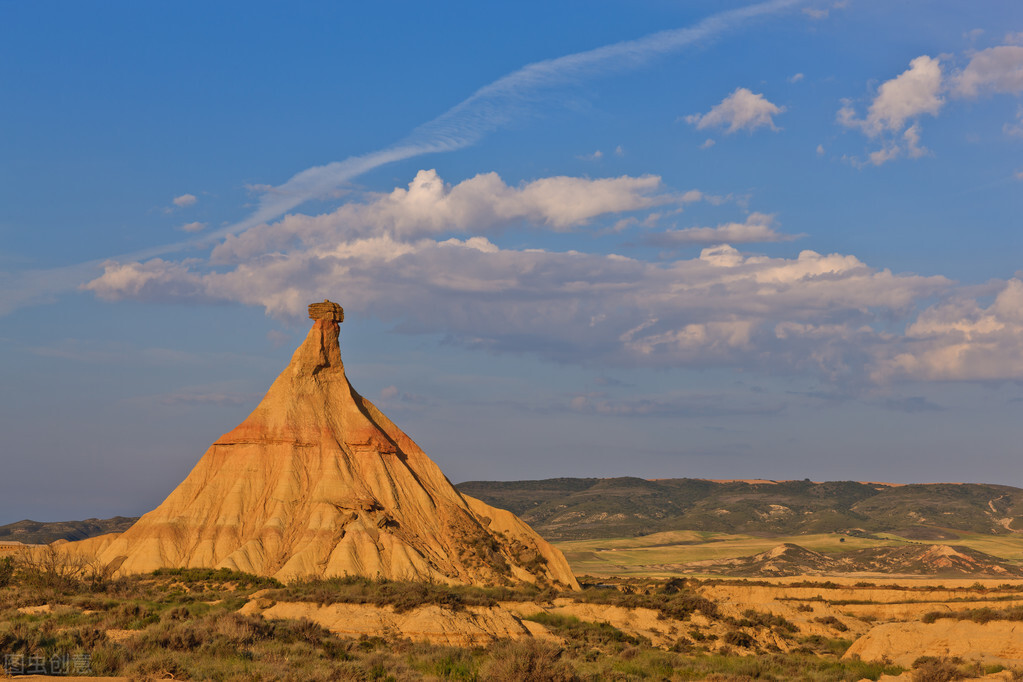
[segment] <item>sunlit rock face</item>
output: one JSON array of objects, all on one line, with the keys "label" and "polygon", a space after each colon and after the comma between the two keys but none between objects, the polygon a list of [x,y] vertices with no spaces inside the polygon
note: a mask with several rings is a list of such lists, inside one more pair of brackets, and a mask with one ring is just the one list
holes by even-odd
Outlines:
[{"label": "sunlit rock face", "polygon": [[212,444],[185,480],[156,508],[121,535],[96,538],[73,544],[126,573],[148,572],[161,567],[223,567],[288,580],[347,575],[485,585],[525,583],[578,587],[564,557],[516,516],[458,492],[431,459],[412,440],[349,384],[342,362],[338,338],[343,312],[339,305],[327,301],[309,306],[313,328],[250,417]]}]

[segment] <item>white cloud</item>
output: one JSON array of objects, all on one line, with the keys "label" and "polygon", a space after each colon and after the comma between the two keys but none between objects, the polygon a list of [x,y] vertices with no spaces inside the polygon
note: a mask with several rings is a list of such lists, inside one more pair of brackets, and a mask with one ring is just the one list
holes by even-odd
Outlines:
[{"label": "white cloud", "polygon": [[728,223],[714,227],[694,227],[682,229],[673,229],[648,235],[642,240],[647,244],[664,247],[682,246],[694,244],[716,244],[759,243],[789,241],[797,237],[780,233],[773,228],[775,216],[756,212],[749,215],[744,223]]},{"label": "white cloud", "polygon": [[[877,166],[899,157],[919,158],[931,152],[920,143],[919,118],[925,114],[937,116],[945,104],[944,93],[960,98],[971,99],[990,94],[1023,94],[1023,46],[1002,45],[972,53],[966,67],[957,73],[946,75],[939,59],[923,55],[911,61],[909,69],[881,85],[865,116],[858,117],[852,102],[844,99],[836,120],[845,127],[859,130],[872,139],[881,139],[881,147],[869,153],[869,162]],[[1008,135],[1023,135],[1023,126],[1006,123],[1002,130]]]},{"label": "white cloud", "polygon": [[824,155],[825,153],[825,149],[822,144],[818,144],[818,145],[816,149],[816,153],[819,155]]},{"label": "white cloud", "polygon": [[954,94],[966,98],[974,98],[984,94],[1000,93],[1007,94],[1023,94],[1023,46],[1011,45],[1004,45],[986,49],[973,54],[966,68],[954,77],[952,86]]},{"label": "white cloud", "polygon": [[[553,360],[603,366],[727,366],[811,373],[839,383],[953,380],[1023,380],[1023,280],[992,284],[990,304],[968,297],[944,277],[897,274],[869,266],[854,256],[803,251],[793,258],[744,253],[727,244],[704,248],[696,258],[647,260],[619,255],[500,247],[480,234],[454,239],[449,232],[383,229],[396,224],[391,192],[336,216],[290,216],[267,228],[290,234],[283,247],[253,253],[226,266],[200,260],[106,263],[103,274],[83,287],[106,300],[233,302],[260,306],[276,317],[300,318],[308,301],[336,295],[350,311],[389,322],[405,333],[440,334],[464,346],[494,351],[529,352]],[[753,213],[744,223],[662,232],[673,243],[706,241],[780,239],[770,216]],[[545,188],[544,178],[513,189],[501,184],[520,214],[543,221],[564,212],[526,192],[527,187]],[[672,402],[621,404],[588,398],[577,409],[658,413],[679,407]],[[450,198],[460,183],[417,204],[426,213],[438,211],[447,219],[463,214],[437,198]],[[402,211],[409,211],[411,188],[396,190]],[[553,194],[573,200],[590,193],[560,190]],[[348,217],[373,219],[350,230]],[[311,231],[291,229],[303,220],[318,227]],[[572,213],[577,221],[593,213],[591,208]],[[481,215],[506,215],[489,205]],[[917,306],[936,298],[940,301],[919,312]],[[496,176],[476,176],[486,183],[501,182]],[[689,192],[689,201],[707,200],[698,192]],[[907,324],[904,332],[892,331],[900,320]],[[435,224],[427,215],[420,215],[420,223]],[[468,222],[467,232],[485,230]]]},{"label": "white cloud", "polygon": [[198,200],[196,196],[192,194],[187,193],[176,197],[172,201],[172,203],[179,208],[188,207],[196,204]]},{"label": "white cloud", "polygon": [[179,228],[183,231],[193,233],[205,229],[206,223],[196,221],[185,224]]},{"label": "white cloud", "polygon": [[[421,240],[414,245],[398,244],[384,237],[371,246],[363,240],[338,245],[332,252],[304,252],[255,260],[226,272],[206,271],[194,264],[169,263],[158,259],[144,263],[112,264],[86,287],[106,299],[137,298],[237,301],[264,306],[272,315],[300,315],[308,301],[332,290],[345,291],[345,306],[387,319],[405,319],[405,328],[448,334],[468,344],[505,348],[532,340],[542,354],[567,358],[578,352],[591,355],[597,349],[621,363],[669,364],[719,358],[756,349],[752,338],[782,321],[813,323],[820,315],[870,320],[870,308],[897,310],[948,285],[944,279],[896,275],[870,268],[853,257],[803,251],[795,260],[742,255],[729,245],[706,249],[696,258],[665,263],[650,263],[620,256],[500,249],[482,237],[465,240]],[[592,333],[595,318],[600,329]]]},{"label": "white cloud", "polygon": [[617,145],[615,149],[615,155],[620,157],[625,155],[625,153],[624,149],[622,145]]},{"label": "white cloud", "polygon": [[909,69],[880,86],[864,118],[858,118],[851,102],[846,100],[837,115],[838,122],[845,127],[859,130],[872,139],[882,138],[882,147],[869,154],[870,163],[880,165],[904,154],[912,158],[918,158],[928,153],[927,149],[920,145],[920,129],[916,119],[924,114],[937,115],[945,103],[942,96],[943,84],[943,74],[940,60],[924,55],[911,60]]},{"label": "white cloud", "polygon": [[699,149],[708,149],[712,147],[716,144],[715,140],[711,138],[707,138],[704,142],[699,145]]},{"label": "white cloud", "polygon": [[804,79],[804,74],[800,72],[789,77],[788,81],[791,83],[796,83]]},{"label": "white cloud", "polygon": [[827,18],[829,15],[829,9],[813,8],[803,8],[802,12],[808,16],[812,19],[817,20],[821,20]]},{"label": "white cloud", "polygon": [[1023,380],[1023,281],[1014,278],[1006,282],[997,293],[992,303],[986,308],[973,299],[959,299],[941,303],[924,310],[906,330],[905,350],[878,364],[874,371],[875,380],[902,378],[921,380]]},{"label": "white cloud", "polygon": [[366,202],[349,201],[332,213],[317,216],[289,215],[276,224],[255,227],[236,237],[230,236],[214,252],[214,258],[225,263],[243,260],[253,255],[291,247],[296,243],[310,246],[336,240],[341,233],[348,236],[389,234],[402,239],[441,234],[483,234],[522,221],[560,231],[573,229],[601,215],[634,211],[686,200],[664,192],[658,176],[603,178],[594,179],[560,176],[542,178],[517,186],[509,186],[495,173],[480,174],[452,186],[444,182],[434,170],[421,170],[406,188],[397,188],[386,194],[371,194]]},{"label": "white cloud", "polygon": [[890,140],[885,142],[882,148],[869,153],[868,158],[873,165],[878,166],[904,154],[910,158],[918,158],[931,154],[930,150],[920,144],[920,128],[919,123],[914,123],[903,131],[900,140]]},{"label": "white cloud", "polygon": [[686,116],[685,121],[693,125],[699,130],[710,128],[725,128],[726,135],[742,130],[752,131],[760,127],[767,127],[773,130],[777,130],[772,117],[785,111],[785,107],[780,107],[770,102],[761,94],[756,94],[745,88],[738,88],[720,103],[704,114],[697,114]]},{"label": "white cloud", "polygon": [[930,153],[928,149],[920,145],[920,127],[919,123],[914,123],[903,132],[903,138],[905,145],[905,149],[908,155],[912,158],[918,158]]},{"label": "white cloud", "polygon": [[581,160],[594,161],[599,161],[603,156],[603,152],[598,149],[591,154],[581,155],[577,157]]},{"label": "white cloud", "polygon": [[[407,220],[415,184],[352,207],[351,212],[321,216],[288,216],[267,229],[288,235],[283,243],[221,265],[197,260],[107,263],[103,274],[83,287],[107,300],[238,302],[264,307],[271,316],[300,318],[308,301],[339,295],[348,310],[397,324],[403,332],[440,334],[463,345],[498,351],[530,352],[559,361],[625,366],[724,365],[814,371],[829,377],[858,377],[875,357],[864,349],[887,347],[884,334],[871,328],[911,314],[917,301],[947,291],[952,284],[943,278],[902,275],[872,268],[852,256],[804,251],[794,258],[744,254],[727,244],[703,249],[697,258],[650,261],[618,255],[501,248],[482,235],[453,239],[449,232],[385,229],[396,225],[395,210]],[[769,216],[754,213],[743,223],[665,233],[672,242],[781,240]],[[564,211],[532,196],[527,187],[545,188],[545,178],[514,189],[500,184],[497,203],[510,197],[540,221]],[[451,196],[460,185],[428,191],[419,204],[419,223],[434,224],[428,213],[439,212],[445,222],[463,213],[451,209]],[[585,181],[584,191],[554,192],[573,201],[600,192],[596,181]],[[695,190],[684,195],[689,202],[707,199]],[[574,209],[575,220],[591,214],[593,209]],[[480,215],[505,215],[490,205]],[[486,183],[500,183],[496,176],[476,176]],[[486,230],[466,219],[469,231]],[[419,183],[437,179],[428,172]]]},{"label": "white cloud", "polygon": [[925,55],[912,60],[908,69],[898,76],[882,84],[864,119],[858,119],[849,102],[839,110],[838,120],[843,126],[862,129],[868,136],[875,137],[886,131],[902,131],[907,120],[924,114],[937,115],[944,103],[941,93],[943,76],[940,61]]},{"label": "white cloud", "polygon": [[[334,248],[258,258],[225,271],[157,260],[143,263],[108,264],[105,273],[85,287],[105,299],[232,301],[261,306],[274,315],[300,317],[308,301],[339,294],[348,310],[394,322],[405,332],[440,334],[465,345],[496,351],[530,352],[559,361],[625,366],[722,365],[810,369],[830,376],[855,373],[863,347],[879,343],[879,333],[860,329],[878,319],[907,314],[917,300],[943,291],[951,284],[944,278],[894,274],[872,268],[851,256],[804,251],[792,259],[742,254],[729,245],[705,249],[697,258],[653,263],[616,255],[501,249],[482,237],[465,240],[420,240],[410,245],[382,237],[339,244]],[[775,332],[788,324],[786,335]]]},{"label": "white cloud", "polygon": [[898,157],[900,152],[898,145],[894,144],[888,144],[883,147],[868,154],[869,162],[876,166],[879,166]]}]

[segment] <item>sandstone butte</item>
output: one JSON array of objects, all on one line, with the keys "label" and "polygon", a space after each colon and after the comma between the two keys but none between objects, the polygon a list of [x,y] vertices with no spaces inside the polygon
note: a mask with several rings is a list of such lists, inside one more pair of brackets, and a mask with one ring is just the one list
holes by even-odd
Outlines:
[{"label": "sandstone butte", "polygon": [[256,409],[242,423],[211,445],[184,481],[165,500],[126,531],[64,545],[69,550],[87,554],[121,573],[143,573],[160,568],[195,567],[227,568],[290,581],[301,578],[355,575],[377,578],[482,585],[526,583],[579,588],[564,556],[513,514],[460,493],[427,455],[377,408],[353,389],[345,374],[338,341],[342,307],[327,301],[309,306],[312,329]]}]

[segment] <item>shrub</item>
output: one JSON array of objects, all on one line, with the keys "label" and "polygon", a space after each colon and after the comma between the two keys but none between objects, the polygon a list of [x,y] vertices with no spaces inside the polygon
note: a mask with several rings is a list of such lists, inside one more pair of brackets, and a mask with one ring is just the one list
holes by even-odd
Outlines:
[{"label": "shrub", "polygon": [[798,627],[783,617],[779,615],[761,612],[752,609],[748,609],[743,612],[743,618],[735,622],[740,627],[767,628],[775,628],[784,632],[793,633],[798,631]]},{"label": "shrub", "polygon": [[92,573],[89,561],[83,556],[62,551],[53,545],[46,545],[45,547],[22,551],[17,561],[23,581],[26,585],[37,588],[48,589],[69,593],[81,591],[83,587],[83,580],[87,574]]},{"label": "shrub", "polygon": [[224,568],[219,569],[201,568],[161,568],[153,572],[153,577],[171,577],[176,578],[186,583],[207,583],[223,584],[230,583],[241,588],[278,588],[283,587],[282,583],[271,577],[260,576]]},{"label": "shrub", "polygon": [[10,584],[14,571],[14,562],[10,557],[6,557],[0,560],[0,590]]},{"label": "shrub", "polygon": [[939,619],[946,619],[969,620],[982,624],[995,620],[1023,621],[1023,606],[1013,606],[998,610],[987,607],[954,612],[944,612],[934,611],[925,613],[922,617],[922,621],[926,623],[932,623]]},{"label": "shrub", "polygon": [[346,576],[333,578],[299,581],[267,593],[266,597],[282,601],[295,601],[314,602],[323,605],[338,603],[350,603],[388,605],[400,612],[411,610],[424,605],[434,605],[457,611],[469,606],[493,607],[503,600],[523,600],[550,599],[557,595],[551,591],[541,591],[531,586],[511,588],[503,587],[480,587],[372,579],[356,576]]},{"label": "shrub", "polygon": [[687,653],[693,650],[694,646],[693,641],[688,638],[683,636],[678,638],[672,646],[670,650],[677,653]]},{"label": "shrub", "polygon": [[123,603],[109,614],[107,622],[110,627],[129,630],[140,630],[159,621],[159,615],[154,612],[144,605],[133,603]]},{"label": "shrub", "polygon": [[567,639],[593,646],[606,646],[615,644],[628,645],[638,645],[649,641],[626,633],[605,622],[599,623],[584,621],[574,616],[543,612],[539,612],[524,619],[542,624]]},{"label": "shrub", "polygon": [[562,650],[548,643],[530,639],[517,642],[503,642],[495,646],[492,651],[492,657],[483,668],[481,678],[495,682],[576,682],[579,678],[572,667],[565,661],[561,660]]},{"label": "shrub", "polygon": [[661,617],[687,621],[693,613],[698,611],[710,618],[716,618],[720,615],[717,605],[708,599],[688,589],[679,589],[676,583],[656,594],[627,594],[614,589],[589,589],[572,596],[578,601],[619,606],[626,608],[646,608],[658,611]]},{"label": "shrub", "polygon": [[478,663],[472,650],[455,647],[437,647],[419,644],[409,659],[417,659],[413,665],[418,671],[447,680],[460,680],[473,681],[478,680]]},{"label": "shrub", "polygon": [[913,664],[912,678],[914,682],[949,682],[963,679],[967,676],[962,672],[957,664],[959,659],[940,658],[925,656],[917,659]]},{"label": "shrub", "polygon": [[754,638],[749,634],[741,630],[730,630],[723,636],[723,642],[728,645],[745,648],[752,648],[755,644]]},{"label": "shrub", "polygon": [[848,626],[834,616],[828,616],[816,617],[814,621],[829,627],[831,627],[840,632],[845,632],[849,630]]}]

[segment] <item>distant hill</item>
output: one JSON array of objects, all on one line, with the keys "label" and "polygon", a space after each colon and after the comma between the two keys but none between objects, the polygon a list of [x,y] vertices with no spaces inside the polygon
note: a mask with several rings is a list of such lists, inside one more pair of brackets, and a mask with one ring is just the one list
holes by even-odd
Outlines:
[{"label": "distant hill", "polygon": [[827,554],[807,549],[793,543],[785,543],[768,551],[749,556],[722,560],[698,561],[679,567],[683,572],[708,573],[735,576],[785,576],[840,573],[870,573],[947,576],[1023,577],[1023,569],[1007,561],[964,546],[932,545],[869,548],[836,554]]},{"label": "distant hill", "polygon": [[517,514],[550,541],[637,536],[668,530],[696,530],[769,536],[832,532],[855,534],[889,532],[914,540],[944,540],[958,537],[955,531],[1002,535],[1023,532],[1023,489],[994,484],[919,484],[895,486],[881,483],[788,481],[715,481],[696,479],[562,478],[532,481],[469,481],[456,486],[464,493]]},{"label": "distant hill", "polygon": [[15,541],[27,544],[45,544],[61,539],[73,541],[108,533],[122,532],[136,522],[137,517],[118,517],[108,519],[88,519],[81,521],[51,522],[40,522],[25,520],[0,527],[0,541]]},{"label": "distant hill", "polygon": [[[670,479],[650,480],[626,477],[605,479],[589,478],[562,478],[527,481],[470,481],[456,485],[460,491],[518,515],[547,539],[557,541],[640,536],[668,530],[691,530],[773,536],[839,532],[855,535],[889,532],[911,540],[931,542],[955,540],[960,532],[1000,535],[1023,533],[1023,489],[994,484],[919,484],[895,486],[880,483],[788,481],[772,482],[714,481],[698,479]],[[77,540],[112,532],[123,532],[137,520],[134,516],[49,523],[26,520],[0,527],[0,541],[18,541],[30,544],[51,542],[58,539]]]}]

